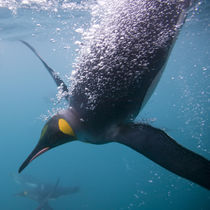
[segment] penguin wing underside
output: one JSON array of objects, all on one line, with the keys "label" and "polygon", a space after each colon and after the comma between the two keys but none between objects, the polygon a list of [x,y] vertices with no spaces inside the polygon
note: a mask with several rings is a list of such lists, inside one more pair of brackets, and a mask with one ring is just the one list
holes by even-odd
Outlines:
[{"label": "penguin wing underside", "polygon": [[120,126],[119,133],[115,135],[115,141],[125,145],[137,151],[166,169],[180,176],[198,184],[210,190],[210,161],[199,155],[178,144],[175,140],[168,136],[165,132],[161,130],[145,124],[138,124],[130,123],[132,124]]}]

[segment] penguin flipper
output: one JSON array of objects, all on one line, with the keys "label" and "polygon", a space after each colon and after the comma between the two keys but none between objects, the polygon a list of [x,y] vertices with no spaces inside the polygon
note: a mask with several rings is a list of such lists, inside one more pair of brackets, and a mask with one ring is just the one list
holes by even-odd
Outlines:
[{"label": "penguin flipper", "polygon": [[48,201],[49,199],[53,197],[53,195],[55,192],[58,186],[60,180],[58,178],[56,182],[56,183],[52,190],[47,194],[45,198],[42,198],[42,202],[41,200],[39,207],[38,205],[37,210],[43,210],[41,209],[46,210],[54,210],[49,206]]},{"label": "penguin flipper", "polygon": [[151,160],[155,162],[166,169],[180,176],[198,184],[201,186],[210,190],[210,161],[199,155],[178,144],[175,140],[168,136],[165,132],[161,130],[145,124],[136,124],[132,123],[128,125],[124,125],[119,128],[118,132],[114,134],[114,140],[131,148],[142,154]]},{"label": "penguin flipper", "polygon": [[48,65],[41,57],[33,47],[28,43],[26,41],[20,40],[20,42],[21,42],[29,48],[38,58],[43,64],[49,73],[51,75],[57,86],[57,87],[61,87],[62,91],[62,93],[68,93],[64,95],[66,96],[65,97],[68,102],[69,100],[69,92],[67,86],[64,82],[59,76],[57,72],[56,72],[50,67]]}]

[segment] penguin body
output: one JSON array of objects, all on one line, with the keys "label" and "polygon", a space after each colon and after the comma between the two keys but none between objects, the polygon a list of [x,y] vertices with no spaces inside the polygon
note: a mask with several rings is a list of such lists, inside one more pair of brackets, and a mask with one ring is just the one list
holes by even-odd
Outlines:
[{"label": "penguin body", "polygon": [[[148,99],[157,83],[161,75],[174,42],[186,14],[186,2],[182,1],[129,1],[116,1],[110,6],[106,5],[111,12],[103,18],[96,32],[92,35],[90,30],[90,34],[91,40],[86,41],[81,51],[76,67],[72,76],[72,90],[70,90],[70,106],[73,107],[83,121],[87,131],[94,136],[103,131],[107,131],[114,124],[132,122]],[[87,48],[92,49],[87,52]],[[97,140],[98,144],[101,141]]]}]

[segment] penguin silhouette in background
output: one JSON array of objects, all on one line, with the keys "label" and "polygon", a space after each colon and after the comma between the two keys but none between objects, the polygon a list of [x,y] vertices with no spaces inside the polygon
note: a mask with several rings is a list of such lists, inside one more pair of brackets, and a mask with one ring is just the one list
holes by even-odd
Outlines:
[{"label": "penguin silhouette in background", "polygon": [[198,184],[210,190],[210,161],[180,145],[162,130],[143,123],[134,123],[136,117],[150,97],[160,78],[178,34],[187,14],[187,12],[193,3],[193,0],[140,0],[112,0],[111,3],[107,0],[105,6],[109,12],[105,13],[97,27],[94,26],[90,29],[87,40],[82,47],[74,69],[71,76],[71,86],[69,89],[67,86],[53,69],[48,66],[31,45],[24,41],[22,41],[26,46],[30,48],[41,61],[49,72],[56,83],[62,90],[63,95],[69,103],[69,108],[61,111],[56,114],[47,122],[42,130],[39,142],[31,153],[19,169],[19,173],[33,160],[42,153],[65,143],[77,140],[94,144],[103,144],[111,142],[117,142],[128,146],[170,171],[180,176]]},{"label": "penguin silhouette in background", "polygon": [[28,198],[35,201],[39,204],[36,210],[53,210],[53,209],[49,204],[49,200],[54,200],[62,196],[76,193],[79,191],[79,187],[76,186],[72,187],[63,187],[59,185],[59,179],[57,179],[56,183],[53,185],[49,183],[45,183],[38,180],[31,176],[24,175],[19,175],[19,176],[14,174],[13,176],[16,183],[21,184],[24,188],[25,189],[21,192],[14,195],[18,196]]}]

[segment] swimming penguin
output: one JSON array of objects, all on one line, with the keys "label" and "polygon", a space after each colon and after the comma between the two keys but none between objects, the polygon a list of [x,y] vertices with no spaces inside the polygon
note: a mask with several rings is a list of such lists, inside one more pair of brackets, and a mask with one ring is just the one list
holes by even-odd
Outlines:
[{"label": "swimming penguin", "polygon": [[48,201],[57,199],[58,198],[62,196],[73,194],[78,192],[80,187],[76,186],[70,187],[65,187],[59,186],[59,178],[54,185],[51,184],[38,181],[33,177],[31,176],[17,176],[15,173],[14,177],[15,181],[19,184],[20,184],[24,187],[24,191],[21,192],[16,194],[16,196],[19,196],[28,198],[37,202],[38,202],[39,206],[35,209],[46,210],[52,210],[52,206],[51,208]]},{"label": "swimming penguin", "polygon": [[31,153],[19,169],[19,173],[33,160],[41,154],[59,145],[77,140],[94,144],[104,144],[110,142],[117,142],[128,146],[170,171],[180,176],[198,184],[210,190],[210,161],[180,145],[163,131],[150,125],[142,123],[135,123],[134,120],[149,98],[158,82],[175,41],[179,31],[184,22],[186,14],[193,2],[189,0],[140,0],[108,0],[102,5],[109,12],[104,12],[104,17],[100,18],[100,23],[92,27],[87,34],[85,41],[80,51],[75,68],[71,76],[71,86],[69,89],[54,70],[48,66],[31,45],[24,41],[21,41],[32,50],[41,61],[49,72],[56,83],[62,90],[65,97],[69,104],[69,108],[57,113],[47,122],[42,130],[39,142]]},{"label": "swimming penguin", "polygon": [[52,210],[54,209],[50,206],[48,201],[51,199],[53,199],[53,197],[56,192],[58,186],[59,180],[57,180],[56,184],[54,186],[50,186],[49,190],[48,188],[47,190],[44,184],[36,188],[27,189],[21,192],[16,194],[16,196],[19,196],[28,198],[38,202],[39,206],[35,209],[38,210]]}]

